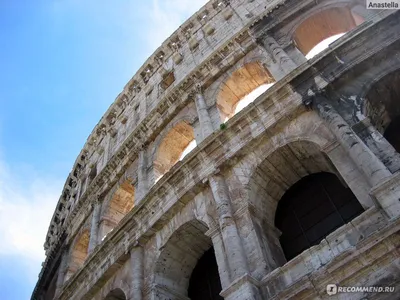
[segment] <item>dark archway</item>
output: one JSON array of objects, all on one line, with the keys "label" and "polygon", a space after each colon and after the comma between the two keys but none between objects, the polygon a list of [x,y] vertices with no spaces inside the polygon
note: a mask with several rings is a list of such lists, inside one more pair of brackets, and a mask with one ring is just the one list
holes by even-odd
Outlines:
[{"label": "dark archway", "polygon": [[189,282],[188,295],[191,300],[222,300],[223,298],[219,295],[222,290],[221,284],[218,271],[218,267],[213,246],[202,255],[193,271]]},{"label": "dark archway", "polygon": [[384,135],[385,138],[389,141],[396,151],[400,153],[400,116],[398,116],[392,121],[386,129]]},{"label": "dark archway", "polygon": [[124,292],[120,289],[118,288],[113,290],[106,296],[105,300],[125,300],[127,299]]},{"label": "dark archway", "polygon": [[[154,284],[153,297],[156,299],[185,299],[189,296],[192,300],[201,299],[209,300],[220,299],[216,296],[221,292],[221,286],[217,264],[214,253],[212,239],[205,234],[208,228],[204,223],[198,220],[192,220],[181,225],[170,237],[161,249],[160,255],[155,264],[154,277],[153,286]],[[203,294],[202,290],[207,289],[208,293]],[[208,289],[211,287],[211,295]]]},{"label": "dark archway", "polygon": [[366,96],[366,102],[364,110],[364,114],[369,117],[372,123],[376,128],[387,140],[393,147],[396,151],[400,153],[400,70],[398,70],[385,76],[373,85]]},{"label": "dark archway", "polygon": [[304,177],[292,186],[284,195],[278,203],[275,219],[275,225],[282,233],[280,240],[281,246],[288,261],[312,246],[319,244],[321,240],[338,228],[347,223],[364,211],[362,207],[351,190],[343,185],[336,175],[331,173],[321,172]]}]

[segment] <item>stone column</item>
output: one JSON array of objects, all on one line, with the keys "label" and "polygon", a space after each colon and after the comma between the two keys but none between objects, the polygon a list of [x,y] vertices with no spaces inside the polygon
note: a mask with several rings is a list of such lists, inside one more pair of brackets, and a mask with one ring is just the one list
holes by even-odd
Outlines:
[{"label": "stone column", "polygon": [[226,252],[224,246],[222,237],[218,227],[213,229],[208,231],[207,230],[206,235],[209,236],[212,240],[212,242],[216,259],[218,265],[218,269],[221,283],[222,289],[225,289],[229,287],[230,283],[230,273],[229,268],[226,257]]},{"label": "stone column", "polygon": [[221,175],[214,175],[209,179],[211,188],[216,205],[218,220],[222,235],[222,237],[226,252],[231,273],[231,280],[235,280],[240,276],[248,273],[248,268],[241,239],[235,221],[233,217],[231,205],[229,196],[229,192],[224,179]]},{"label": "stone column", "polygon": [[391,172],[391,173],[395,173],[400,170],[400,155],[394,148],[372,124],[369,118],[365,118],[356,124],[352,127],[355,132],[361,139],[371,150],[384,164]]},{"label": "stone column", "polygon": [[[385,166],[359,138],[347,123],[331,105],[325,97],[318,95],[315,99],[315,105],[318,113],[325,121],[332,132],[336,137],[338,141],[355,163],[358,168],[362,171],[372,187],[371,193],[375,196],[380,206],[382,207],[389,217],[394,218],[400,216],[400,204],[398,200],[400,197],[400,189],[398,184],[392,185],[396,180],[396,174],[392,176],[391,172]],[[389,189],[386,193],[382,193],[383,187]]]},{"label": "stone column", "polygon": [[100,216],[101,204],[99,200],[97,199],[94,204],[92,216],[91,225],[90,237],[88,249],[89,255],[97,245],[98,241],[98,237],[99,227]]},{"label": "stone column", "polygon": [[135,190],[135,205],[147,194],[148,190],[148,184],[147,163],[147,148],[143,147],[140,151],[139,153],[138,170],[138,187],[136,192]]},{"label": "stone column", "polygon": [[66,250],[62,250],[60,266],[59,267],[57,278],[56,287],[55,297],[56,297],[61,294],[62,289],[65,279],[66,271],[67,271],[68,251]]},{"label": "stone column", "polygon": [[[278,63],[281,68],[284,72],[285,75],[297,68],[296,64],[283,49],[272,36],[268,35],[265,35],[260,39],[261,43],[265,49],[269,52],[273,60]],[[278,80],[281,78],[277,79]]]},{"label": "stone column", "polygon": [[214,132],[214,131],[210,115],[209,115],[206,102],[203,95],[201,93],[197,93],[195,96],[195,102],[199,119],[202,136],[202,140],[203,140],[208,136]]},{"label": "stone column", "polygon": [[[244,294],[246,300],[257,300],[262,298],[258,289],[258,284],[257,280],[251,277],[243,246],[241,237],[234,219],[232,211],[231,202],[227,185],[223,177],[218,174],[214,174],[209,180],[215,203],[222,240],[229,268],[230,285],[221,292],[221,296],[228,300],[239,299],[243,299]],[[215,236],[213,242],[219,242],[215,241]]]},{"label": "stone column", "polygon": [[386,178],[388,178],[391,174],[389,170],[385,166],[358,137],[345,120],[338,113],[324,96],[318,95],[316,98],[315,104],[317,111],[320,116],[326,123],[339,142],[357,165],[363,172],[372,186],[374,186],[381,182]]},{"label": "stone column", "polygon": [[143,300],[144,274],[144,252],[142,247],[138,245],[138,246],[134,247],[130,252],[130,261],[132,273],[132,278],[130,295],[129,299],[134,300]]}]

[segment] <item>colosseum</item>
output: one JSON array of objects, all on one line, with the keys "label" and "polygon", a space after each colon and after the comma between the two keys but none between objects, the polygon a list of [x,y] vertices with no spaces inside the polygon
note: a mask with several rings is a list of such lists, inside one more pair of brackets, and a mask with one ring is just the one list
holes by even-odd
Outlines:
[{"label": "colosseum", "polygon": [[[155,300],[332,299],[400,299],[400,10],[367,10],[365,0],[214,0],[207,3],[164,42],[129,81],[93,130],[75,162],[58,201],[45,240],[46,256],[31,299]],[[312,58],[310,54],[322,40],[336,39]],[[343,292],[345,287],[368,287],[355,293]]]}]

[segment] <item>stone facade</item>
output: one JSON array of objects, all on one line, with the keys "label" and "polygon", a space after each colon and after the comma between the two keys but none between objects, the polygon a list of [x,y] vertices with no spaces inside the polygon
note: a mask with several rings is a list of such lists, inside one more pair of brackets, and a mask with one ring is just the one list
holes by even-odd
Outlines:
[{"label": "stone facade", "polygon": [[[46,259],[31,298],[41,300],[60,299],[118,299],[143,300],[189,299],[199,261],[212,247],[218,270],[218,292],[224,299],[396,299],[400,297],[400,234],[400,156],[399,152],[400,82],[400,13],[395,11],[367,11],[364,1],[352,0],[253,0],[215,1],[208,3],[177,30],[146,62],[130,81],[94,129],[73,167],[54,213],[45,242]],[[284,238],[292,233],[278,224],[290,192],[307,178],[323,178],[318,174],[330,174],[353,199],[354,215],[342,216],[340,226],[320,225],[328,219],[312,223],[314,230],[326,232],[319,239],[290,257]],[[398,288],[392,293],[350,293],[328,296],[326,286],[333,283],[342,286],[385,286]],[[305,56],[318,42],[339,33],[347,33],[314,58],[307,60]],[[240,100],[255,89],[266,84],[273,85],[238,113],[237,106]],[[184,158],[182,154],[194,139],[196,146]],[[312,194],[317,185],[310,185],[306,190]],[[289,245],[299,246],[292,240],[288,239]]]}]

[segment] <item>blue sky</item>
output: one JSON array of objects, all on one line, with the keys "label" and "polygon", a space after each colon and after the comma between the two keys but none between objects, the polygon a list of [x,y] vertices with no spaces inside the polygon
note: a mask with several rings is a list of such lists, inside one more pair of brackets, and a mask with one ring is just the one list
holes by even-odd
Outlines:
[{"label": "blue sky", "polygon": [[204,4],[205,0],[30,0],[0,0],[0,101],[2,106],[0,113],[0,300],[18,300],[29,299],[37,278],[44,255],[42,247],[49,222],[65,180],[75,159],[91,131],[130,78],[150,54],[188,17]]}]

